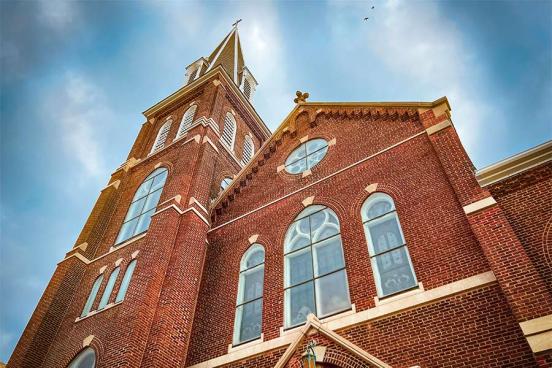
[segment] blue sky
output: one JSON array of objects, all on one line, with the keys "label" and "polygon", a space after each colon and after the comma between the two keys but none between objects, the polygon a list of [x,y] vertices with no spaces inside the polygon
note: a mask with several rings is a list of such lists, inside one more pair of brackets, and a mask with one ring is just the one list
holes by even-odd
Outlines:
[{"label": "blue sky", "polygon": [[309,91],[312,101],[432,101],[446,94],[450,100],[454,123],[475,165],[480,168],[552,138],[552,1],[468,1],[446,2],[442,1],[272,2],[71,2],[51,1],[0,2],[1,56],[0,153],[0,359],[6,362],[55,268],[73,244],[100,191],[115,168],[123,162],[144,118],[140,113],[182,85],[186,66],[201,56],[207,56],[241,17],[240,32],[246,63],[260,83],[253,104],[273,131],[292,108],[295,90]]}]

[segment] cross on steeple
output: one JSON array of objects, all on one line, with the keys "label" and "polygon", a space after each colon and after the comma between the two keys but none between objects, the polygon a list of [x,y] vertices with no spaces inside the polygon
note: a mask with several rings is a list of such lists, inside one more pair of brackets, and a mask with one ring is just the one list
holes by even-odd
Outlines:
[{"label": "cross on steeple", "polygon": [[232,24],[232,26],[237,28],[238,24],[238,23],[242,21],[242,19],[238,19],[237,21],[236,19],[236,22]]}]

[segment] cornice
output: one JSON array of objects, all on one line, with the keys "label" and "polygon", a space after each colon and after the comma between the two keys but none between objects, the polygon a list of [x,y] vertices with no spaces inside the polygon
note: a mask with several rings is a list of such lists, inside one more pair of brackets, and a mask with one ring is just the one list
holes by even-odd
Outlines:
[{"label": "cornice", "polygon": [[547,162],[552,161],[552,141],[548,141],[540,145],[500,161],[484,168],[476,172],[476,178],[481,186],[487,186],[498,182],[535,167]]},{"label": "cornice", "polygon": [[218,75],[225,80],[227,85],[231,88],[236,96],[238,96],[239,100],[247,113],[258,123],[262,135],[266,138],[270,137],[271,132],[259,115],[249,100],[245,98],[242,91],[236,85],[221,65],[218,65],[191,83],[182,87],[176,91],[143,112],[143,114],[148,120],[176,102],[191,91],[210,81],[212,77]]},{"label": "cornice", "polygon": [[344,116],[351,118],[368,117],[375,120],[389,116],[394,116],[398,118],[409,118],[413,116],[418,116],[422,112],[444,104],[450,108],[446,97],[442,97],[432,102],[305,102],[296,104],[291,111],[272,135],[261,147],[247,165],[242,168],[233,181],[218,197],[211,206],[211,210],[226,207],[224,201],[228,198],[233,199],[233,196],[239,194],[242,189],[258,170],[258,167],[264,165],[264,161],[270,158],[285,134],[295,132],[294,121],[301,113],[307,113],[310,125],[316,122],[317,117],[322,115],[335,117]]}]

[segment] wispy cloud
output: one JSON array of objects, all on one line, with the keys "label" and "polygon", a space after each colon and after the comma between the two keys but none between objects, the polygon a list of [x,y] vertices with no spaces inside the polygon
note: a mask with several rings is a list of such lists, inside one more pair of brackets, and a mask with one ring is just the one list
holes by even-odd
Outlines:
[{"label": "wispy cloud", "polygon": [[38,2],[39,6],[37,16],[38,14],[38,19],[51,28],[57,31],[64,31],[69,25],[77,20],[77,16],[78,14],[76,4],[75,2],[66,0],[42,0]]},{"label": "wispy cloud", "polygon": [[[348,3],[336,2],[331,5],[346,14],[352,14],[355,22],[336,22],[333,32],[337,36],[346,32],[350,35],[350,29],[342,29],[354,23],[358,30],[352,34],[361,34],[360,41],[340,38],[343,43],[356,43],[351,48],[369,53],[369,57],[359,57],[356,61],[365,62],[372,57],[376,58],[375,62],[387,69],[384,77],[396,84],[395,90],[401,90],[399,84],[403,85],[405,90],[417,91],[413,99],[423,97],[432,99],[447,95],[453,107],[453,120],[463,142],[472,154],[477,154],[485,120],[497,113],[480,101],[484,100],[477,85],[479,74],[476,56],[471,48],[466,43],[450,18],[440,12],[438,3],[393,0],[383,3],[378,3],[375,10],[370,9],[372,3]],[[349,69],[357,72],[362,69],[354,65]],[[371,18],[366,22],[361,20],[366,14]],[[368,69],[367,73],[378,73],[373,69]],[[387,80],[379,80],[382,86],[386,84]],[[353,58],[348,62],[355,63]]]},{"label": "wispy cloud", "polygon": [[82,167],[82,174],[88,179],[105,180],[105,158],[102,153],[102,144],[98,137],[98,131],[94,128],[105,126],[101,123],[106,120],[115,121],[112,113],[107,106],[106,99],[102,91],[90,81],[83,76],[75,72],[67,72],[61,85],[55,88],[49,95],[47,106],[47,114],[52,117],[57,126],[62,143],[62,147],[66,154]]}]

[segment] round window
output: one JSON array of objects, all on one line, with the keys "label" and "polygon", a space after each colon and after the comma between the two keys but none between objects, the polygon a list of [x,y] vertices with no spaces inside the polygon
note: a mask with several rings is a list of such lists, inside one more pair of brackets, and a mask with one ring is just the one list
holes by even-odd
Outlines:
[{"label": "round window", "polygon": [[285,165],[286,171],[292,174],[298,174],[312,168],[322,160],[326,154],[328,149],[328,143],[322,138],[310,140],[302,144],[291,153],[286,160]]}]

